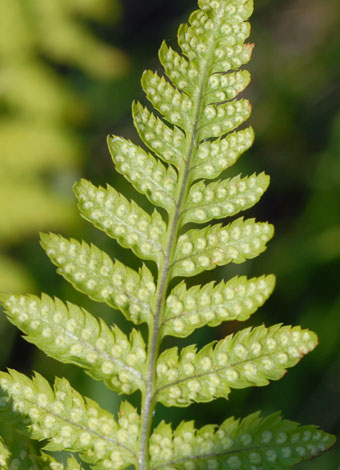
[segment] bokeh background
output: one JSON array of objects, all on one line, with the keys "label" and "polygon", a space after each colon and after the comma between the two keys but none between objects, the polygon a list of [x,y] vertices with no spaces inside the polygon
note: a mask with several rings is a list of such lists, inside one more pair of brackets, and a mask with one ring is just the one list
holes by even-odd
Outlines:
[{"label": "bokeh background", "polygon": [[[58,276],[39,245],[38,231],[53,231],[94,243],[134,267],[139,263],[126,251],[81,220],[72,193],[72,184],[81,177],[87,177],[97,184],[109,183],[143,204],[143,199],[113,170],[104,139],[109,132],[131,138],[137,137],[131,125],[130,108],[133,98],[144,100],[138,79],[145,68],[159,69],[157,49],[163,38],[175,47],[177,26],[196,5],[193,0],[92,0],[0,0],[0,291],[45,292],[81,304],[97,315],[128,329],[121,316],[77,293]],[[255,145],[229,173],[248,173],[264,171],[271,175],[271,185],[261,202],[247,214],[276,225],[276,236],[262,256],[241,265],[222,268],[199,278],[203,282],[215,275],[218,280],[237,274],[257,275],[275,272],[278,286],[270,300],[247,324],[301,324],[316,331],[320,339],[320,346],[281,380],[267,387],[233,392],[229,401],[221,400],[181,410],[158,407],[158,417],[177,422],[184,418],[195,419],[199,425],[209,422],[220,422],[229,415],[242,417],[259,409],[265,414],[281,409],[284,416],[308,424],[316,424],[330,432],[340,435],[340,90],[340,4],[338,0],[257,0],[252,22],[252,40],[257,46],[248,68],[252,74],[252,83],[245,93],[253,105],[252,123],[256,133]],[[12,367],[29,374],[33,368],[52,380],[55,375],[67,377],[79,391],[98,400],[103,407],[116,411],[119,399],[74,367],[59,364],[28,345],[2,315],[0,319],[0,368]],[[234,323],[196,332],[188,340],[170,341],[166,345],[196,343],[201,346],[212,339],[220,338],[242,326]],[[340,447],[336,446],[332,451],[313,461],[299,465],[298,469],[325,470],[339,468]],[[131,398],[138,404],[138,395]]]}]

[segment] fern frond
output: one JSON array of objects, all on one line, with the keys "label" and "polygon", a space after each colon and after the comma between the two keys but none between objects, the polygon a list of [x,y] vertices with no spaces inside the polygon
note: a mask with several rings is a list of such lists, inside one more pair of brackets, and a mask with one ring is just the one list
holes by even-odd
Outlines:
[{"label": "fern frond", "polygon": [[0,449],[0,468],[3,470],[82,470],[82,468],[74,457],[69,458],[66,465],[57,461],[55,458],[37,449],[26,439],[23,439],[21,435],[19,440],[18,438],[11,447],[11,451],[6,460],[8,462],[4,464],[1,458],[5,456]]},{"label": "fern frond", "polygon": [[118,261],[113,262],[107,254],[94,245],[90,246],[84,242],[80,243],[74,239],[68,240],[60,236],[52,234],[41,234],[41,244],[52,261],[58,268],[58,272],[78,290],[86,294],[92,299],[99,302],[105,302],[110,306],[121,311],[127,319],[137,324],[143,322],[150,322],[152,315],[152,301],[156,289],[153,277],[148,268],[144,264],[138,273]]},{"label": "fern frond", "polygon": [[315,428],[283,420],[276,414],[264,419],[255,414],[240,421],[230,417],[219,427],[210,424],[197,431],[192,422],[184,422],[173,432],[170,424],[161,423],[152,433],[155,405],[186,407],[194,402],[207,402],[219,397],[228,398],[232,389],[266,385],[272,380],[278,380],[318,344],[316,334],[296,326],[281,326],[246,328],[198,350],[195,345],[161,350],[163,336],[171,335],[184,338],[203,325],[215,326],[227,320],[245,321],[265,302],[273,290],[275,279],[272,274],[249,279],[242,275],[223,282],[190,287],[175,277],[190,277],[229,263],[241,263],[262,253],[274,232],[272,225],[242,217],[225,224],[206,225],[202,228],[187,228],[188,223],[200,224],[231,217],[254,205],[268,187],[269,177],[264,173],[211,182],[234,163],[252,143],[254,135],[251,128],[236,130],[251,114],[249,101],[236,98],[250,82],[249,72],[237,70],[250,59],[253,45],[244,43],[250,32],[248,18],[252,12],[253,0],[199,0],[199,7],[179,29],[178,40],[182,54],[162,44],[159,55],[166,76],[148,70],[143,74],[142,83],[146,96],[158,115],[138,103],[133,104],[134,123],[141,138],[152,154],[123,137],[109,136],[108,145],[116,170],[153,204],[164,209],[151,214],[109,186],[105,189],[83,180],[74,187],[82,216],[141,259],[155,262],[155,277],[145,265],[137,273],[94,246],[53,235],[42,235],[42,244],[60,274],[81,292],[122,312],[129,321],[148,324],[148,343],[146,348],[142,334],[134,329],[128,338],[116,325],[112,329],[80,307],[47,297],[2,296],[9,319],[26,334],[26,339],[61,361],[75,363],[119,393],[141,392],[141,416],[129,405],[123,403],[118,424],[108,412],[76,393],[65,380],[57,380],[54,391],[38,374],[33,381],[15,372],[0,375],[0,385],[3,389],[1,413],[36,439],[47,439],[51,450],[67,449],[79,452],[84,460],[99,469],[175,470],[218,469],[276,470],[285,469],[330,447],[335,439]]},{"label": "fern frond", "polygon": [[170,468],[181,470],[204,468],[213,469],[224,468],[229,470],[244,469],[257,469],[276,470],[287,469],[302,461],[316,456],[334,444],[334,438],[313,426],[301,426],[297,423],[282,419],[278,413],[272,415],[262,419],[259,413],[255,413],[242,420],[230,418],[223,422],[222,426],[207,425],[196,431],[193,422],[183,422],[173,431],[170,425],[163,422],[155,429],[150,439],[151,470]]},{"label": "fern frond", "polygon": [[9,450],[7,446],[5,444],[3,440],[0,435],[0,468],[6,470],[10,469],[9,468],[9,464],[11,455]]},{"label": "fern frond", "polygon": [[233,165],[244,152],[250,148],[254,140],[254,133],[251,127],[232,133],[225,137],[211,141],[210,140],[202,142],[193,156],[193,163],[190,170],[190,175],[193,181],[201,178],[212,179],[217,178],[224,171]]},{"label": "fern frond", "polygon": [[118,172],[122,173],[129,182],[134,186],[137,191],[146,195],[150,202],[167,210],[168,212],[174,209],[175,205],[175,196],[177,181],[177,174],[172,166],[166,167],[156,158],[131,142],[120,137],[108,136],[108,146],[115,165]]},{"label": "fern frond", "polygon": [[231,217],[251,207],[257,203],[269,185],[269,177],[263,173],[259,175],[253,175],[249,177],[241,178],[239,174],[235,178],[214,182],[207,185],[202,181],[193,185],[190,190],[187,201],[182,212],[182,216],[183,224],[190,222],[199,223],[204,223],[216,219],[224,219],[227,217]]},{"label": "fern frond", "polygon": [[135,126],[140,137],[144,144],[153,152],[166,163],[171,163],[177,168],[179,168],[185,164],[182,153],[182,149],[185,144],[185,134],[177,127],[170,128],[160,119],[139,103],[134,102],[132,108],[133,117]]},{"label": "fern frond", "polygon": [[193,107],[193,103],[190,97],[186,94],[182,93],[164,78],[159,76],[158,74],[149,70],[144,72],[141,82],[147,98],[156,110],[158,110],[168,122],[181,128],[184,130],[190,125],[190,111]]},{"label": "fern frond", "polygon": [[275,325],[269,328],[262,326],[242,330],[219,341],[208,344],[197,352],[196,346],[192,345],[183,348],[179,356],[177,348],[167,349],[160,356],[157,363],[157,379],[155,396],[166,406],[187,406],[194,402],[207,402],[219,397],[228,398],[231,388],[244,388],[252,386],[263,386],[268,384],[270,380],[278,380],[285,374],[286,369],[296,365],[303,356],[314,349],[317,344],[317,336],[308,330],[303,330],[299,327],[292,327]]},{"label": "fern frond", "polygon": [[79,202],[79,208],[82,215],[85,219],[91,222],[98,228],[119,242],[122,247],[131,249],[139,258],[155,260],[158,263],[162,254],[162,247],[166,230],[165,224],[159,213],[155,210],[151,216],[141,208],[134,201],[130,202],[122,195],[109,186],[105,189],[96,187],[86,180],[82,180],[80,183],[76,184],[74,189]]},{"label": "fern frond", "polygon": [[161,327],[162,335],[170,335],[174,336],[185,337],[192,333],[194,329],[202,327],[205,325],[216,326],[225,321],[229,320],[245,321],[266,301],[273,291],[275,283],[275,277],[271,275],[248,279],[244,276],[240,277],[234,277],[226,283],[223,281],[216,285],[212,282],[201,286],[194,286],[187,290],[184,282],[182,282],[175,287],[167,298],[164,318]]},{"label": "fern frond", "polygon": [[131,393],[144,387],[144,375],[146,364],[146,354],[144,341],[140,333],[135,330],[132,331],[129,338],[116,326],[110,329],[101,318],[99,321],[84,309],[70,303],[66,305],[58,299],[53,299],[43,293],[41,299],[35,296],[10,296],[2,295],[1,299],[5,306],[9,320],[26,334],[25,339],[39,347],[48,355],[62,362],[75,364],[85,369],[88,374],[97,380],[103,380],[109,388],[124,393]]},{"label": "fern frond", "polygon": [[188,231],[179,237],[174,257],[174,260],[170,268],[171,276],[193,276],[207,270],[213,269],[217,266],[225,265],[231,262],[239,264],[248,259],[256,257],[266,249],[266,244],[273,236],[273,226],[267,223],[256,223],[254,219],[246,219],[240,218],[225,227],[220,224],[209,226],[199,230],[195,229]]},{"label": "fern frond", "polygon": [[138,437],[138,424],[139,418],[134,408],[125,401],[121,406],[118,423],[110,413],[104,410],[94,401],[83,397],[72,388],[66,379],[56,379],[53,389],[41,375],[36,374],[32,380],[14,370],[8,373],[0,372],[0,386],[1,396],[0,419],[5,414],[7,422],[10,416],[16,422],[19,414],[27,417],[27,431],[33,439],[49,441],[44,449],[51,450],[69,450],[73,452],[79,452],[83,460],[92,464],[93,468],[102,470],[107,467],[107,463],[118,469],[122,469],[136,462],[136,444]]}]

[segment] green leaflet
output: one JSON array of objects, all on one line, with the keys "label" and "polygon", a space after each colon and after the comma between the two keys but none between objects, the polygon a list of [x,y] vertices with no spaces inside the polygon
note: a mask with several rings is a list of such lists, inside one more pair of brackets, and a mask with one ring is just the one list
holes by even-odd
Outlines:
[{"label": "green leaflet", "polygon": [[191,111],[193,107],[192,100],[187,95],[182,93],[162,77],[151,71],[145,71],[142,77],[142,85],[147,97],[151,103],[165,118],[170,123],[183,129],[186,129],[190,124]]},{"label": "green leaflet", "polygon": [[54,264],[58,266],[58,272],[77,289],[96,301],[105,302],[110,306],[121,311],[128,320],[138,323],[151,321],[151,305],[156,287],[151,272],[144,264],[138,273],[116,260],[114,263],[109,256],[94,245],[89,245],[84,242],[80,243],[74,239],[68,240],[58,235],[50,234],[41,234],[41,244]]},{"label": "green leaflet", "polygon": [[81,470],[81,468],[77,461],[73,457],[68,459],[66,466],[51,456],[38,450],[25,439],[20,436],[11,447],[11,453],[7,451],[8,455],[6,459],[7,463],[1,458],[4,457],[0,444],[0,468],[3,470]]},{"label": "green leaflet", "polygon": [[156,210],[151,216],[142,209],[134,202],[130,202],[122,195],[109,186],[105,189],[96,187],[86,180],[82,180],[76,184],[74,189],[79,202],[79,209],[84,218],[92,223],[96,227],[103,231],[109,236],[117,240],[124,248],[129,248],[139,257],[145,259],[150,259],[158,262],[162,252],[162,246],[166,228],[164,221]]},{"label": "green leaflet", "polygon": [[2,438],[0,436],[0,468],[2,468],[6,470],[9,469],[9,464],[11,455],[9,450],[5,444]]},{"label": "green leaflet", "polygon": [[179,237],[175,253],[171,272],[173,277],[178,276],[193,276],[205,270],[209,270],[213,269],[217,266],[225,265],[231,262],[238,264],[257,256],[265,250],[266,244],[272,237],[274,232],[273,226],[267,223],[256,223],[254,219],[246,219],[240,218],[225,227],[220,224],[212,226],[208,226],[200,230],[190,230]]},{"label": "green leaflet", "polygon": [[167,210],[168,212],[174,209],[175,203],[175,194],[177,179],[177,174],[171,166],[167,168],[158,160],[131,142],[122,138],[111,135],[108,138],[108,143],[109,149],[117,170],[125,176],[127,180],[131,182],[137,191],[146,195],[150,202]]},{"label": "green leaflet", "polygon": [[193,185],[190,190],[186,204],[182,213],[182,218],[183,224],[188,222],[203,223],[216,219],[220,219],[233,216],[240,212],[249,208],[256,204],[269,185],[269,176],[262,173],[259,175],[253,175],[249,177],[241,178],[239,175],[233,178],[211,183],[207,185],[202,181]]},{"label": "green leaflet", "polygon": [[75,364],[84,368],[94,379],[104,381],[109,388],[124,393],[131,393],[144,387],[144,374],[146,355],[144,342],[140,333],[133,329],[129,338],[116,326],[110,329],[102,319],[98,320],[84,309],[70,303],[66,305],[58,299],[53,299],[43,293],[41,300],[37,296],[2,295],[2,301],[6,309],[9,320],[26,334],[25,339],[39,347],[48,355],[62,362]]},{"label": "green leaflet", "polygon": [[231,388],[243,388],[251,386],[263,386],[268,384],[270,380],[278,380],[283,376],[287,369],[297,364],[302,357],[317,346],[317,338],[315,333],[296,327],[275,325],[269,328],[261,327],[244,329],[219,341],[208,344],[197,352],[195,345],[184,347],[179,356],[176,348],[166,350],[160,355],[157,365],[157,380],[156,393],[157,399],[167,406],[187,406],[193,402],[205,402],[210,401],[216,397],[228,397]]},{"label": "green leaflet", "polygon": [[141,139],[145,145],[166,163],[171,163],[178,168],[184,163],[183,160],[182,149],[185,144],[185,135],[179,128],[175,127],[173,129],[169,127],[160,119],[139,103],[134,102],[132,108],[133,117],[135,126]]},{"label": "green leaflet", "polygon": [[237,72],[226,74],[214,74],[209,77],[204,99],[205,99],[205,104],[209,104],[226,101],[234,98],[246,88],[250,82],[250,76],[249,72],[245,70],[242,70]]},{"label": "green leaflet", "polygon": [[74,457],[72,457],[67,460],[66,470],[82,470],[83,467],[78,463]]},{"label": "green leaflet", "polygon": [[275,283],[275,277],[271,275],[248,279],[244,276],[240,277],[235,277],[226,283],[223,281],[216,285],[212,282],[201,286],[194,286],[187,290],[184,281],[177,285],[171,292],[166,301],[166,306],[162,328],[162,334],[185,337],[192,333],[195,329],[206,325],[213,326],[218,326],[222,321],[232,320],[245,321],[266,301],[273,291]]},{"label": "green leaflet", "polygon": [[69,450],[73,452],[79,452],[83,460],[92,464],[93,468],[100,470],[107,468],[108,464],[118,470],[123,469],[135,462],[135,454],[138,435],[138,424],[139,418],[134,408],[127,403],[122,403],[118,423],[108,411],[104,410],[94,401],[83,397],[72,388],[66,379],[56,379],[53,389],[41,375],[37,374],[31,379],[15,371],[8,373],[0,372],[0,419],[6,414],[20,414],[25,415],[29,418],[27,430],[33,439],[48,440],[46,450]]},{"label": "green leaflet", "polygon": [[190,170],[191,179],[195,180],[201,178],[213,179],[217,177],[225,170],[232,166],[243,153],[251,147],[254,139],[254,133],[251,127],[247,129],[235,132],[234,132],[223,138],[210,141],[210,140],[201,143],[196,152],[193,158],[193,164]]},{"label": "green leaflet", "polygon": [[[250,24],[244,21],[251,15],[253,7],[252,1],[242,2],[243,4],[235,0],[226,4],[222,2],[206,11],[196,10],[190,15],[189,24],[183,24],[179,27],[178,34],[178,42],[184,54],[194,63],[200,64],[200,62],[205,60],[207,55],[210,55],[210,66],[209,71],[211,75],[217,72],[224,72],[231,69],[236,69],[245,63],[249,61],[249,45],[243,45],[250,33]],[[214,51],[209,50],[212,44],[214,41]],[[239,14],[235,16],[235,7],[239,10]]]},{"label": "green leaflet", "polygon": [[255,413],[242,420],[231,418],[224,421],[221,426],[207,425],[197,431],[194,426],[194,422],[183,422],[173,431],[170,425],[161,422],[152,435],[150,441],[151,470],[174,468],[181,470],[206,468],[236,470],[258,470],[262,469],[271,470],[289,469],[293,465],[316,456],[333,445],[335,441],[334,437],[321,431],[316,426],[301,426],[293,421],[283,420],[278,413],[272,415],[262,419],[259,413]]},{"label": "green leaflet", "polygon": [[207,138],[214,137],[218,138],[231,131],[232,131],[238,127],[250,117],[251,107],[248,100],[234,100],[236,101],[231,101],[224,104],[210,104],[205,107],[203,113],[204,117],[200,121],[200,125],[198,128],[198,140],[202,141]]}]

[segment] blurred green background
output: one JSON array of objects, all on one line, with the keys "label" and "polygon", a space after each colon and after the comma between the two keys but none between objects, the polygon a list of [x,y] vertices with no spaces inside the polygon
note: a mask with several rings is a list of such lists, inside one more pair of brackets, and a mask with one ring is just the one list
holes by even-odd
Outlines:
[{"label": "blurred green background", "polygon": [[[133,98],[144,100],[139,83],[140,75],[145,68],[160,69],[157,59],[157,48],[163,38],[175,47],[177,26],[197,4],[191,0],[125,0],[121,4],[115,0],[0,0],[0,290],[37,293],[43,291],[83,305],[95,314],[128,329],[121,316],[77,293],[59,277],[39,246],[38,232],[50,230],[94,243],[134,267],[139,261],[80,219],[72,193],[73,181],[85,176],[97,184],[110,183],[143,205],[143,199],[113,170],[104,139],[109,132],[136,139],[136,133],[131,126],[130,108]],[[277,277],[277,287],[271,299],[247,324],[299,323],[318,332],[320,346],[281,380],[267,387],[233,392],[229,401],[220,400],[182,410],[159,408],[159,416],[178,423],[183,417],[196,420],[199,425],[209,422],[220,422],[229,415],[243,416],[261,408],[265,415],[279,409],[288,418],[320,426],[327,431],[340,435],[340,46],[340,4],[338,0],[257,0],[253,18],[251,41],[257,45],[249,67],[253,81],[245,93],[253,105],[252,124],[256,133],[256,145],[230,170],[232,174],[266,171],[271,177],[271,186],[259,204],[246,214],[275,223],[276,235],[263,256],[239,266],[229,266],[200,277],[200,283],[215,276],[227,278],[239,273],[253,275],[274,272]],[[99,383],[95,383],[76,368],[59,364],[25,343],[2,316],[0,322],[0,360],[2,369],[9,366],[29,374],[34,368],[51,380],[54,375],[66,376],[76,388],[111,410],[117,410],[118,400]],[[216,337],[220,338],[242,326],[234,323],[196,332],[186,341],[167,341],[168,345],[196,342],[200,346]],[[337,469],[340,459],[339,444],[330,453],[297,468],[315,470]]]}]

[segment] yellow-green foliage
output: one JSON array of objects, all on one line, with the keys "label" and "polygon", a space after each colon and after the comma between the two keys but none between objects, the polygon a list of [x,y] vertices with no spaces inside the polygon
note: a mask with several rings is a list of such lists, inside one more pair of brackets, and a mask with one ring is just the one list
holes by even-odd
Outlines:
[{"label": "yellow-green foliage", "polygon": [[[95,38],[90,28],[85,25],[86,18],[102,22],[116,18],[119,11],[117,0],[0,0],[0,53],[1,75],[0,108],[0,212],[3,222],[0,226],[0,281],[1,289],[19,290],[29,286],[25,273],[4,254],[6,247],[15,240],[44,228],[63,226],[71,221],[75,215],[70,198],[65,196],[58,187],[58,181],[69,181],[82,156],[82,150],[75,126],[86,110],[86,103],[81,101],[56,69],[55,65],[65,65],[78,68],[97,79],[119,77],[126,69],[126,56],[120,51]],[[52,183],[42,176],[52,174]]]},{"label": "yellow-green foliage", "polygon": [[[153,154],[121,137],[109,136],[108,144],[116,169],[157,208],[151,214],[110,187],[97,187],[84,180],[76,184],[75,191],[82,216],[144,262],[138,272],[111,258],[97,247],[51,234],[42,236],[42,245],[62,276],[81,292],[120,311],[137,326],[127,335],[115,325],[109,326],[82,308],[47,296],[3,294],[1,298],[9,320],[23,331],[26,339],[60,362],[77,364],[95,379],[103,381],[107,387],[125,395],[138,391],[141,399],[138,412],[127,402],[123,402],[117,419],[93,401],[80,395],[65,379],[56,379],[53,387],[38,373],[31,379],[16,371],[0,372],[0,418],[25,436],[47,442],[45,450],[78,452],[81,458],[96,470],[160,470],[283,470],[316,456],[334,444],[334,437],[318,429],[282,419],[278,413],[262,418],[258,412],[241,419],[229,417],[219,426],[213,424],[197,429],[192,421],[183,421],[176,429],[163,421],[155,428],[154,417],[157,403],[184,408],[195,402],[209,402],[220,396],[227,399],[234,389],[266,385],[279,379],[317,345],[317,334],[299,326],[282,325],[247,327],[198,349],[195,344],[163,349],[164,336],[188,337],[194,330],[206,325],[213,326],[229,320],[245,321],[262,305],[272,292],[275,282],[273,274],[250,278],[242,276],[215,284],[187,286],[187,278],[229,263],[240,264],[261,254],[273,235],[272,225],[249,218],[238,217],[229,223],[207,225],[202,228],[193,225],[233,216],[255,204],[268,186],[269,178],[263,174],[206,183],[218,177],[236,161],[252,143],[252,129],[236,130],[250,115],[250,103],[236,98],[250,80],[247,72],[234,72],[250,60],[252,46],[244,43],[250,32],[248,19],[253,9],[252,0],[198,0],[199,8],[179,30],[178,37],[182,55],[162,44],[159,55],[168,80],[148,71],[143,75],[142,84],[149,100],[165,121],[136,104],[133,108],[135,124],[142,140]],[[11,469],[11,446],[3,443],[5,469]],[[146,341],[138,328],[140,323],[147,323]]]}]

